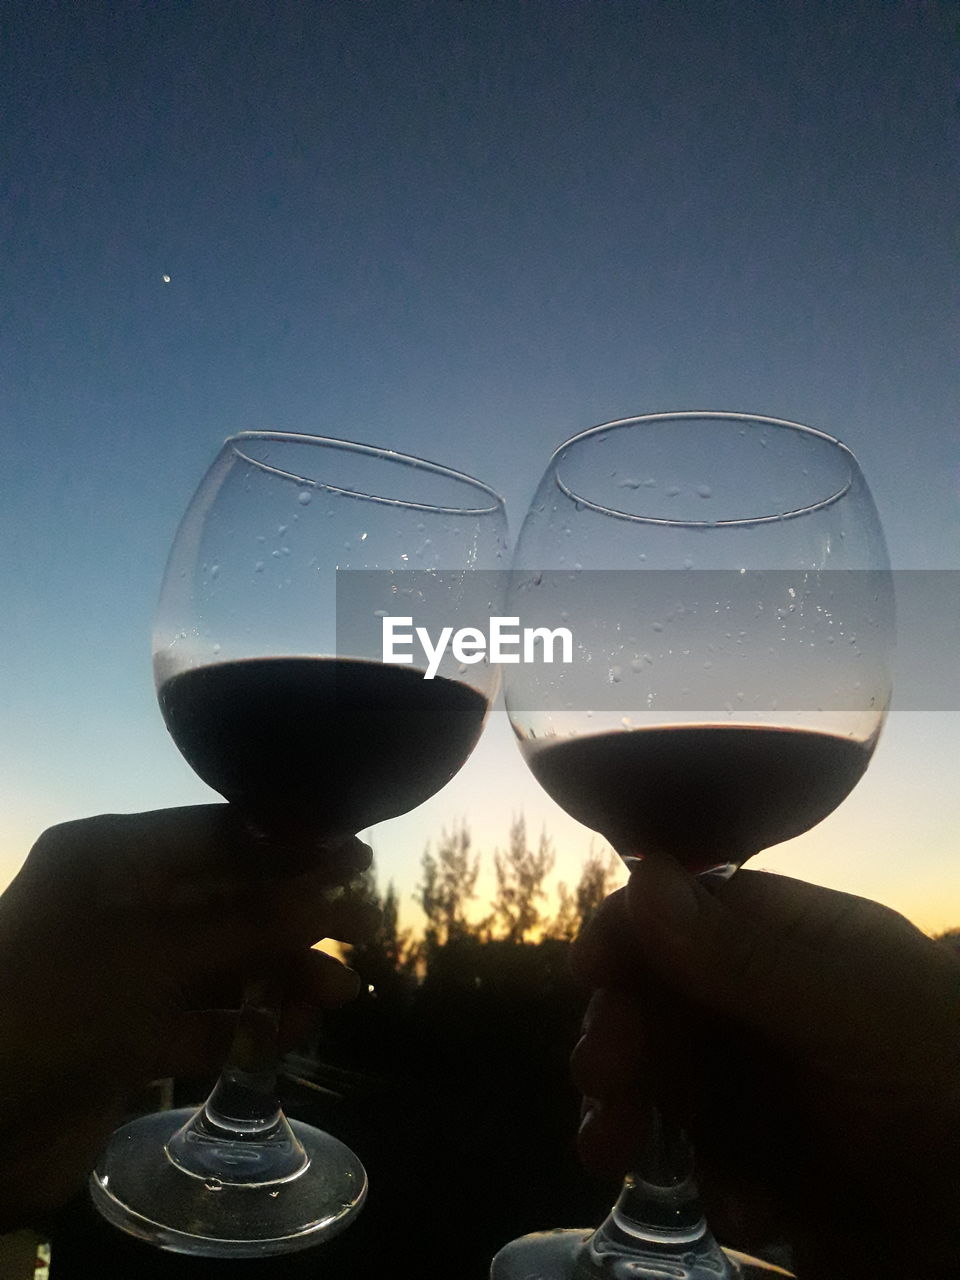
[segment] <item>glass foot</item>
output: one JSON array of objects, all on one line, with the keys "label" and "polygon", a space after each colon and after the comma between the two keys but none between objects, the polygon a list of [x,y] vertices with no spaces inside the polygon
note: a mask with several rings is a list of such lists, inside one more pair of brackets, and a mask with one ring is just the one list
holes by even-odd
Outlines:
[{"label": "glass foot", "polygon": [[361,1162],[345,1145],[328,1134],[296,1121],[285,1121],[291,1140],[304,1153],[296,1171],[280,1179],[258,1180],[256,1170],[237,1171],[230,1180],[187,1173],[172,1160],[167,1148],[175,1150],[197,1113],[191,1108],[143,1116],[117,1130],[102,1154],[89,1183],[94,1204],[104,1218],[127,1233],[170,1251],[210,1257],[245,1257],[268,1256],[300,1250],[329,1239],[348,1225],[362,1207],[367,1191],[367,1177]]},{"label": "glass foot", "polygon": [[782,1277],[792,1280],[792,1273],[774,1265],[715,1245],[702,1254],[688,1244],[650,1246],[649,1250],[599,1251],[592,1247],[596,1232],[585,1230],[560,1230],[530,1234],[508,1244],[494,1257],[490,1273],[491,1280],[773,1280]]}]

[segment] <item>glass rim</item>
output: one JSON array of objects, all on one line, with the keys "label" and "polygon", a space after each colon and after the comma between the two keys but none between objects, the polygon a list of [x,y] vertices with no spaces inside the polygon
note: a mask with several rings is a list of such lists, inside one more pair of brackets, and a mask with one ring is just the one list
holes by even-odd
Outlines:
[{"label": "glass rim", "polygon": [[[244,430],[226,438],[223,447],[230,447],[235,454],[254,467],[304,486],[400,508],[460,516],[490,515],[504,510],[504,500],[493,488],[472,476],[432,461],[384,447],[349,440],[276,430]],[[252,456],[241,447],[242,441],[269,440],[289,442],[305,446],[325,447],[358,454],[404,466],[420,469],[467,486],[486,495],[491,501],[488,505],[475,507],[457,506],[398,498],[391,498],[329,483],[278,467]]]},{"label": "glass rim", "polygon": [[[548,467],[558,488],[567,498],[597,513],[636,523],[679,528],[697,528],[740,527],[779,522],[819,511],[840,501],[850,490],[859,467],[852,450],[837,438],[821,430],[796,422],[751,413],[715,410],[683,410],[632,416],[601,423],[579,432],[559,445],[551,456]],[[788,511],[760,516],[710,520],[689,520],[667,517],[644,516],[603,505],[579,494],[562,480],[557,463],[570,447],[596,435],[625,428],[674,421],[690,421],[702,419],[757,424],[786,429],[816,438],[834,447],[845,456],[849,471],[846,483],[825,498]]]}]

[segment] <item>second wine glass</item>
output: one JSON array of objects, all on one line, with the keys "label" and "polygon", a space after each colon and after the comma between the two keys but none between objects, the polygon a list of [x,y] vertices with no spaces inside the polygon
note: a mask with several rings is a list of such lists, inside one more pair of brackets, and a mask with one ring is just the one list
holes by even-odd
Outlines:
[{"label": "second wine glass", "polygon": [[[525,759],[544,788],[567,812],[608,839],[629,867],[648,855],[673,857],[694,874],[726,877],[754,853],[807,831],[840,804],[866,770],[891,696],[888,661],[893,635],[891,584],[883,535],[872,499],[853,454],[835,438],[799,424],[733,413],[669,413],[607,423],[576,436],[555,452],[527,515],[515,555],[509,610],[535,625],[571,629],[573,662],[508,667],[505,683],[507,708]],[[718,1247],[700,1211],[689,1138],[668,1106],[653,1109],[651,1136],[608,1219],[595,1231],[546,1232],[508,1244],[493,1261],[493,1279],[593,1280],[721,1280],[752,1264]]]}]

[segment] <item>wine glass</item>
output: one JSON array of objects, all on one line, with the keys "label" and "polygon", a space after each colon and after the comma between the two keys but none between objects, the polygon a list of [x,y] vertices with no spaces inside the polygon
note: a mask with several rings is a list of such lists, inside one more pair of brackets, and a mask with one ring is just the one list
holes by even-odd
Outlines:
[{"label": "wine glass", "polygon": [[[834,438],[799,424],[731,412],[662,413],[607,423],[575,436],[555,452],[529,510],[517,546],[507,608],[526,624],[570,629],[573,662],[512,665],[505,674],[505,701],[524,758],[543,787],[567,812],[608,839],[629,867],[648,854],[674,857],[693,874],[724,878],[755,853],[808,830],[840,804],[864,772],[882,727],[890,695],[888,660],[893,638],[892,587],[883,535],[871,495],[851,451]],[[493,1279],[584,1277],[717,1280],[760,1265],[718,1248],[698,1207],[691,1145],[664,1105],[655,1109],[653,1132],[608,1219],[595,1231],[543,1232],[506,1245],[493,1262]]]},{"label": "wine glass", "polygon": [[[229,438],[204,477],[177,532],[163,582],[152,641],[159,701],[168,729],[193,770],[240,811],[263,851],[263,873],[276,873],[277,848],[290,830],[308,830],[316,837],[341,837],[410,810],[440,789],[460,768],[478,740],[495,686],[497,669],[484,662],[453,667],[446,661],[429,681],[417,666],[382,662],[382,617],[399,613],[416,623],[475,621],[472,610],[495,576],[473,571],[497,567],[506,547],[503,501],[484,484],[441,466],[361,443],[257,430]],[[345,1227],[362,1206],[368,1181],[359,1159],[335,1138],[284,1116],[275,1097],[279,983],[270,974],[248,984],[228,1064],[204,1107],[144,1116],[116,1131],[90,1180],[94,1203],[108,1220],[128,1232],[169,1250],[211,1256],[257,1256],[289,1252],[326,1240]],[[291,853],[290,871],[303,870]]]}]

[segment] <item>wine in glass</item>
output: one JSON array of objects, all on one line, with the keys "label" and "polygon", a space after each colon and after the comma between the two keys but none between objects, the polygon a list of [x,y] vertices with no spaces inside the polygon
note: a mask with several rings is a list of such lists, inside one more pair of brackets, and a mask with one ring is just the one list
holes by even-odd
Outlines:
[{"label": "wine in glass", "polygon": [[[755,853],[809,830],[843,801],[868,766],[891,695],[888,662],[893,636],[891,581],[883,536],[872,498],[852,452],[833,437],[798,424],[738,413],[662,413],[600,425],[571,439],[554,453],[520,533],[507,608],[529,624],[571,629],[573,663],[512,665],[505,673],[506,706],[526,762],[543,787],[568,813],[608,839],[628,866],[647,856],[670,856],[694,874],[726,877]],[[506,1245],[493,1262],[493,1280],[574,1277],[717,1280],[750,1265],[718,1247],[700,1213],[688,1139],[660,1106],[652,1134],[609,1217],[595,1232],[543,1232]]]},{"label": "wine in glass", "polygon": [[[422,623],[473,621],[475,569],[497,567],[505,548],[505,514],[500,497],[476,480],[434,464],[364,444],[259,430],[228,439],[198,488],[178,530],[166,571],[154,629],[154,664],[160,707],[174,741],[198,775],[237,808],[263,850],[261,874],[276,874],[278,853],[293,832],[321,838],[346,836],[417,807],[459,770],[478,740],[495,686],[495,669],[485,663],[441,668],[429,681],[420,668],[383,662],[381,615],[402,614]],[[141,1117],[115,1133],[90,1180],[94,1202],[108,1221],[171,1251],[212,1256],[256,1256],[294,1251],[332,1237],[358,1213],[366,1193],[366,1175],[358,1158],[335,1138],[284,1116],[276,1099],[276,1030],[282,989],[275,974],[249,983],[229,1062],[204,1107]],[[343,594],[343,584],[357,580],[363,589]],[[291,853],[289,870],[303,870]]]}]

